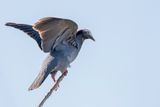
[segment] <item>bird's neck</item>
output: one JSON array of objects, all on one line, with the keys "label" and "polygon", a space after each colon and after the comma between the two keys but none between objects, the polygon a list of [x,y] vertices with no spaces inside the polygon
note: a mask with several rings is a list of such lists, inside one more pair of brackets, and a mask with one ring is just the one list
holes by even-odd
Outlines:
[{"label": "bird's neck", "polygon": [[84,41],[84,37],[83,39],[81,35],[77,35],[76,40],[77,43],[79,48],[80,49]]}]

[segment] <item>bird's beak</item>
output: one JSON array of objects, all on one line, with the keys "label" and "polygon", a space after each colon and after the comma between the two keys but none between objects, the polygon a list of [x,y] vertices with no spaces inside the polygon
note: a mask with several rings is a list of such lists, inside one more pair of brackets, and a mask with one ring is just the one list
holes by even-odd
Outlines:
[{"label": "bird's beak", "polygon": [[94,42],[95,40],[92,35],[89,35],[88,38],[89,39],[93,40]]}]

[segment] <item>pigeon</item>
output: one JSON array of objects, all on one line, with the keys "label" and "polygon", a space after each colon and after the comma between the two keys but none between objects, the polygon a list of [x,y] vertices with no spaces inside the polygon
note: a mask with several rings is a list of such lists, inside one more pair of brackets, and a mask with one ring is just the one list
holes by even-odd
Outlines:
[{"label": "pigeon", "polygon": [[60,73],[65,73],[66,76],[68,72],[68,70],[67,69],[73,61],[74,61],[78,54],[85,39],[90,39],[94,41],[95,41],[91,33],[88,29],[82,29],[78,30],[78,25],[73,21],[69,19],[60,18],[54,17],[45,17],[43,18],[38,20],[35,24],[31,25],[25,24],[21,24],[9,22],[4,25],[8,26],[13,27],[22,31],[29,35],[32,38],[36,41],[39,47],[43,52],[48,53],[48,55],[43,62],[41,66],[41,68],[38,75],[35,79],[31,85],[28,90],[32,90],[37,88],[40,87],[40,86],[48,76],[50,73],[54,82],[56,82],[55,76],[58,71],[62,72]]}]

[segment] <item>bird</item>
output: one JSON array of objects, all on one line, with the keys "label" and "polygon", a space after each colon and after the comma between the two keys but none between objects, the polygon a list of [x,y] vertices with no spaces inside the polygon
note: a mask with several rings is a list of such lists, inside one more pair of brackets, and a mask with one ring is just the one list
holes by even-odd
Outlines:
[{"label": "bird", "polygon": [[29,36],[34,39],[37,43],[39,48],[45,53],[48,53],[48,55],[45,59],[42,64],[38,75],[28,89],[29,91],[32,90],[39,88],[46,78],[47,78],[49,74],[55,83],[56,81],[55,76],[58,71],[67,75],[68,71],[67,68],[71,66],[70,65],[76,58],[81,49],[82,46],[85,40],[90,39],[94,41],[95,41],[89,29],[82,29],[78,30],[78,26],[77,23],[72,20],[63,18],[53,17],[45,17],[40,19],[35,23],[31,25],[27,24],[22,24],[10,22],[8,22],[4,25],[9,26],[18,29],[24,32]]}]

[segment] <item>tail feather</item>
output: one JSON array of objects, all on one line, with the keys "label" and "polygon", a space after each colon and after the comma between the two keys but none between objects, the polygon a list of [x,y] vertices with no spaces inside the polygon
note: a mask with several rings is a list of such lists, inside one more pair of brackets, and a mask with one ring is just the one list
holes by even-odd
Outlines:
[{"label": "tail feather", "polygon": [[32,38],[35,40],[36,40],[36,41],[41,49],[41,39],[39,33],[32,28],[32,25],[22,24],[18,24],[10,22],[9,22],[4,25],[8,26],[13,27],[18,29],[21,30],[26,33]]},{"label": "tail feather", "polygon": [[49,74],[49,72],[40,72],[34,81],[31,85],[28,90],[31,91],[29,90],[33,90],[37,88],[42,84]]}]

